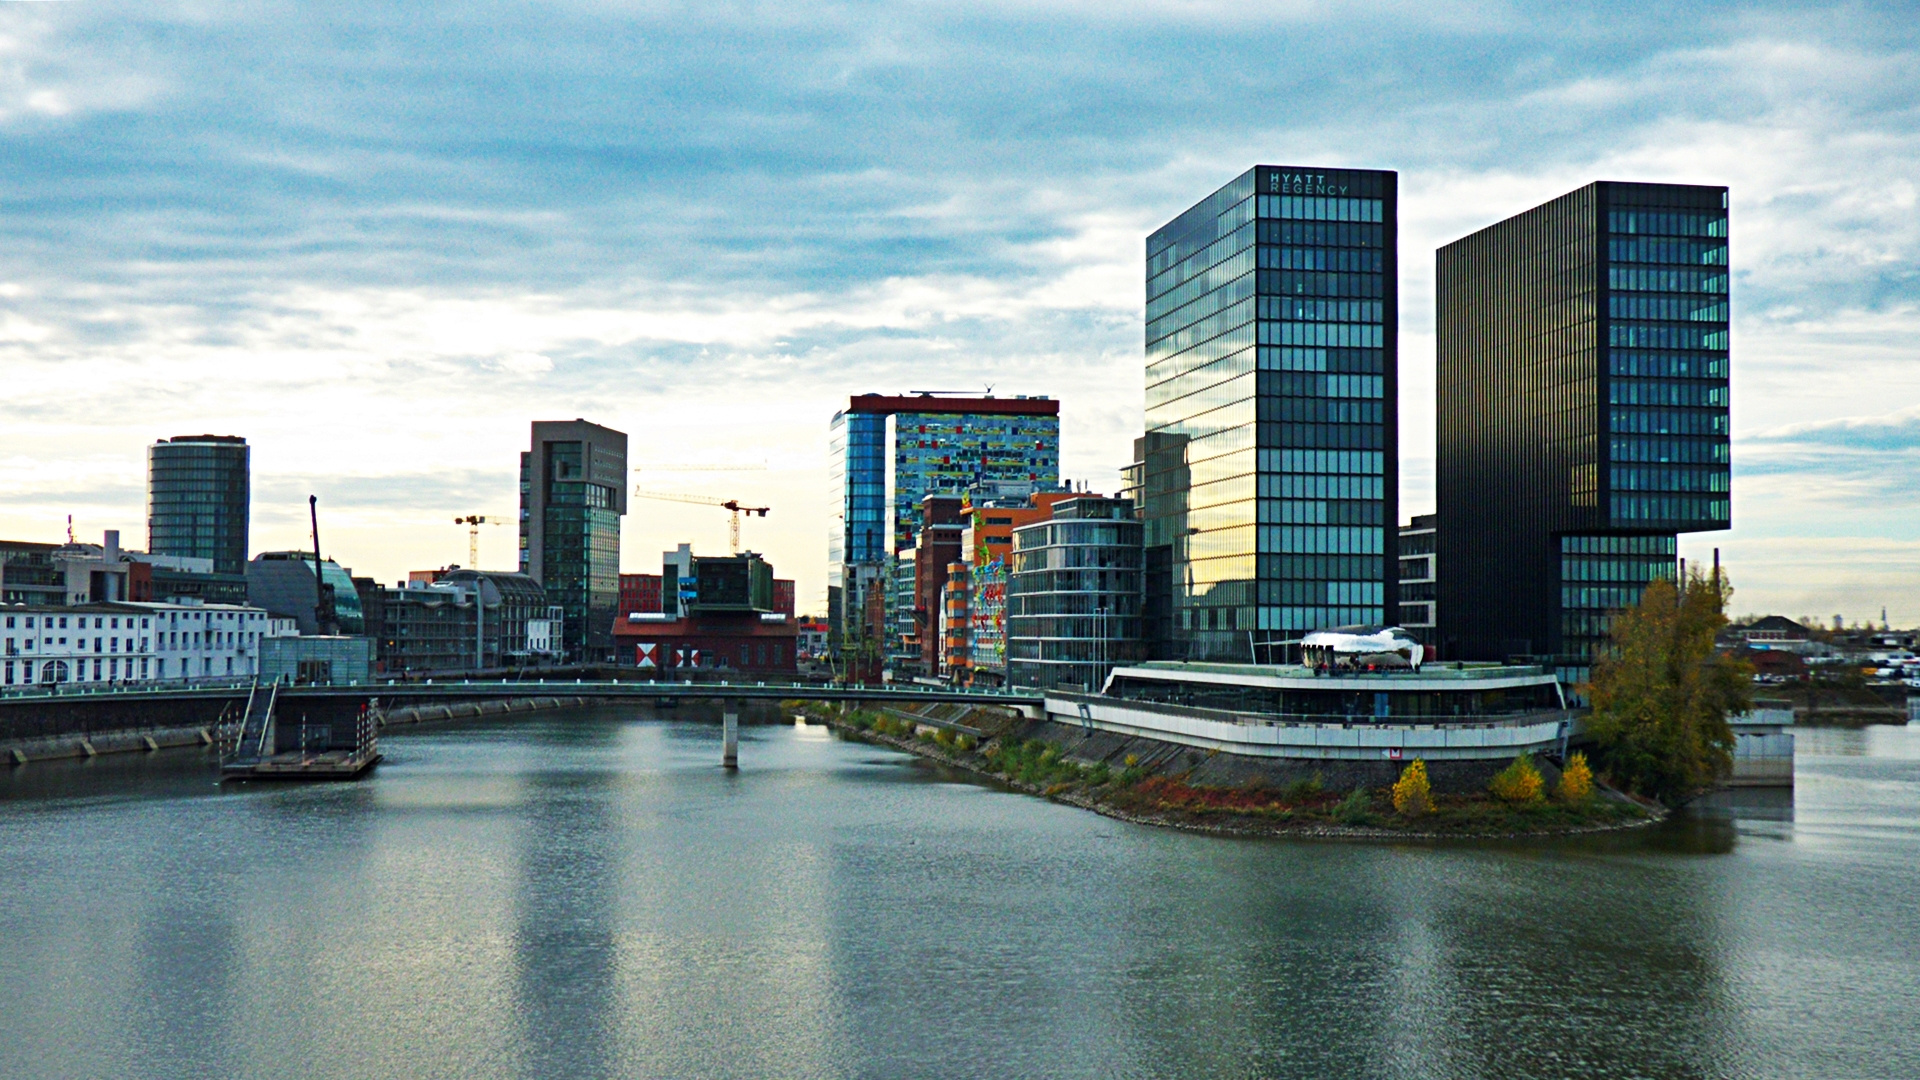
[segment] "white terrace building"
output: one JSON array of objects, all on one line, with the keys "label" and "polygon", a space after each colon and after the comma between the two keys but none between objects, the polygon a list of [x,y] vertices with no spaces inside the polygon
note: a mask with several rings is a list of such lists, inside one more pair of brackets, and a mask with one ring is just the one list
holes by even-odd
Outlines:
[{"label": "white terrace building", "polygon": [[0,607],[0,688],[67,683],[143,683],[250,677],[258,673],[260,639],[285,631],[272,625],[264,609],[235,605],[186,602],[162,603],[119,602],[70,606],[19,605]]}]

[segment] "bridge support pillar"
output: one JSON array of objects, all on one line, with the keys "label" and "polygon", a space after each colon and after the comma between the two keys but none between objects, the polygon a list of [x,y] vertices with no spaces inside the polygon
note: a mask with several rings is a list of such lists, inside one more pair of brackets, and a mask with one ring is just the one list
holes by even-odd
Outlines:
[{"label": "bridge support pillar", "polygon": [[722,702],[723,718],[723,747],[722,764],[724,769],[737,769],[738,745],[738,702],[728,698]]}]

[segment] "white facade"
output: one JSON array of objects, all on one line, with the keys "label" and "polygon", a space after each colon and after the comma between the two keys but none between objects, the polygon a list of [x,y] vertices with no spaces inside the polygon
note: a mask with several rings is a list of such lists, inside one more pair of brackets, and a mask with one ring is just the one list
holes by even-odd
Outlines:
[{"label": "white facade", "polygon": [[0,688],[61,683],[145,683],[252,677],[258,671],[259,639],[269,635],[269,615],[262,609],[238,605],[124,602],[67,607],[21,606],[0,608]]}]

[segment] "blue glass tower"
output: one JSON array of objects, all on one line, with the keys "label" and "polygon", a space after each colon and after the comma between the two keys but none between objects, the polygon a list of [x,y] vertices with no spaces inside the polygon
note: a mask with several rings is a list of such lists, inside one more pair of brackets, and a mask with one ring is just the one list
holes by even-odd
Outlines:
[{"label": "blue glass tower", "polygon": [[1148,595],[1168,597],[1159,651],[1174,658],[1264,660],[1280,656],[1279,644],[1321,627],[1383,623],[1394,602],[1397,495],[1397,175],[1386,171],[1256,166],[1152,234],[1146,244],[1146,433],[1140,451],[1148,572],[1168,580],[1147,582]]}]

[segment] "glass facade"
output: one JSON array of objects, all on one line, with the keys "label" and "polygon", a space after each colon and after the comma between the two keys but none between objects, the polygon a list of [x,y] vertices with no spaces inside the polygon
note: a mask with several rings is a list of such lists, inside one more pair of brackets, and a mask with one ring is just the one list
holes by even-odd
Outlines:
[{"label": "glass facade", "polygon": [[1606,639],[1613,612],[1636,603],[1649,580],[1672,575],[1677,533],[1730,527],[1727,190],[1719,187],[1601,182],[1576,191],[1449,245],[1439,253],[1439,529],[1442,655],[1452,658],[1550,657],[1567,672],[1583,673]]},{"label": "glass facade", "polygon": [[532,449],[521,457],[521,570],[543,586],[548,602],[564,611],[564,639],[568,660],[599,661],[612,656],[612,625],[618,611],[620,518],[625,513],[626,435],[584,421],[535,423]]},{"label": "glass facade", "polygon": [[1382,623],[1393,609],[1397,505],[1397,176],[1390,172],[1258,166],[1148,237],[1146,277],[1146,434],[1138,451],[1148,564],[1169,581],[1147,583],[1148,594],[1166,596],[1160,651],[1178,659],[1251,659],[1254,639],[1278,642],[1324,626]]},{"label": "glass facade", "polygon": [[1006,651],[1009,683],[1021,686],[1098,691],[1114,666],[1138,659],[1137,645],[1142,636],[1142,526],[1128,500],[1081,497],[1056,505],[1054,519],[1016,528],[1007,592]]},{"label": "glass facade", "polygon": [[250,474],[250,449],[242,437],[210,436],[183,436],[158,442],[149,447],[148,550],[151,554],[212,559],[215,574],[242,575],[249,560]]}]

